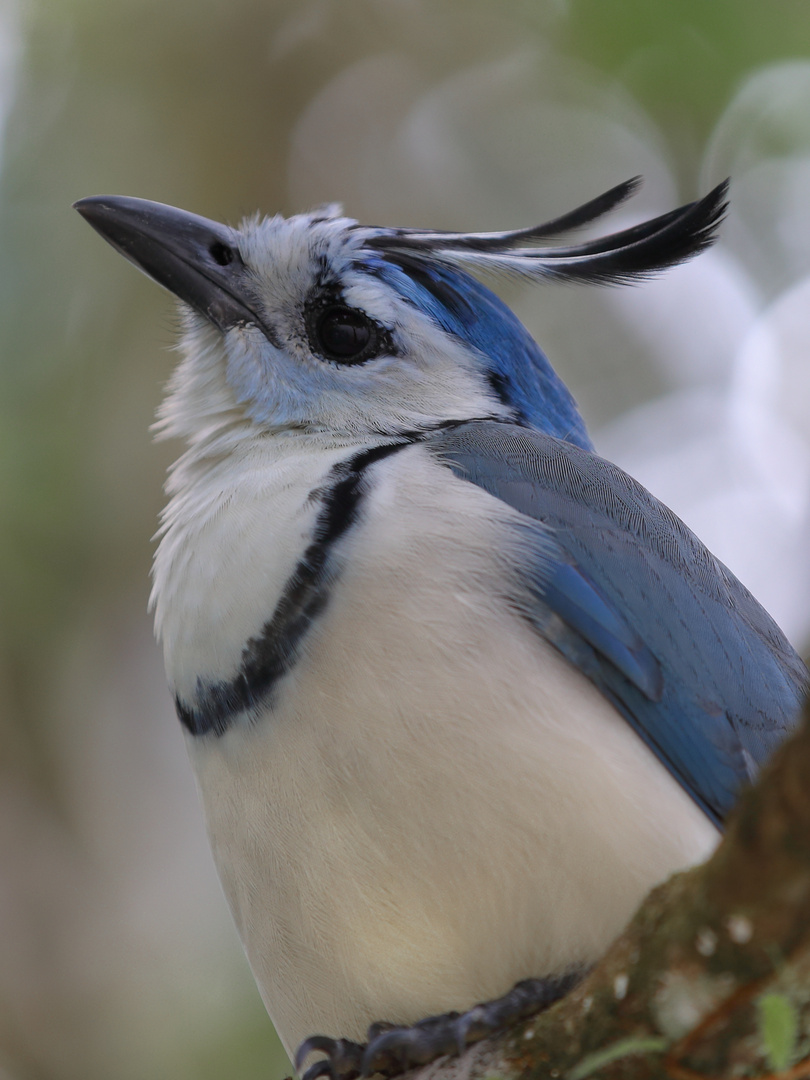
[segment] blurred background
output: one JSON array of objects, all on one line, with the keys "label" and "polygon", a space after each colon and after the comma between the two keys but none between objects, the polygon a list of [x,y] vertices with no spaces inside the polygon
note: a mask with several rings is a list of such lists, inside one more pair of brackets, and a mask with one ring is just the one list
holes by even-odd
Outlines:
[{"label": "blurred background", "polygon": [[506,285],[502,290],[572,387],[602,452],[622,464],[681,515],[767,606],[805,655],[810,638],[810,315],[810,6],[796,0],[441,0],[0,0],[0,982],[0,1080],[278,1080],[288,1068],[252,983],[213,871],[191,775],[146,611],[150,559],[164,471],[178,447],[150,443],[148,428],[172,365],[175,318],[171,299],[112,252],[69,207],[78,196],[114,192],[161,200],[231,223],[254,210],[289,213],[336,200],[363,222],[476,230],[515,228],[556,216],[630,176],[644,174],[644,190],[604,228],[618,228],[691,199],[730,174],[733,202],[718,245],[698,260],[633,289]]}]

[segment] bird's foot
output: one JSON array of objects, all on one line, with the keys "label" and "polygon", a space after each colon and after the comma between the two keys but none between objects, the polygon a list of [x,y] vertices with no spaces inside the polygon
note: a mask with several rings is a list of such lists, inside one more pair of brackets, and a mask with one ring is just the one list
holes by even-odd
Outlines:
[{"label": "bird's foot", "polygon": [[[352,1080],[377,1074],[392,1077],[447,1055],[459,1055],[470,1045],[498,1032],[512,1023],[545,1009],[564,996],[581,980],[586,972],[581,969],[559,976],[523,980],[499,999],[476,1005],[465,1013],[451,1012],[427,1018],[411,1026],[400,1026],[383,1022],[374,1023],[368,1028],[366,1045],[324,1036],[312,1036],[302,1043],[295,1056],[295,1066],[303,1080],[318,1080],[324,1076],[332,1080]],[[300,1073],[306,1058],[314,1051],[327,1055]]]}]

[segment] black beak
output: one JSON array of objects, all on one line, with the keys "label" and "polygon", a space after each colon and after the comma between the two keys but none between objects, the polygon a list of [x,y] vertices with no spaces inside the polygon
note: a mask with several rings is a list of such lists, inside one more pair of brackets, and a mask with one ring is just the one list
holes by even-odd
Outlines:
[{"label": "black beak", "polygon": [[111,245],[150,277],[172,292],[223,331],[236,325],[255,324],[268,332],[251,306],[256,303],[250,296],[247,271],[239,254],[234,230],[213,221],[164,204],[124,196],[95,196],[79,200],[73,206]]}]

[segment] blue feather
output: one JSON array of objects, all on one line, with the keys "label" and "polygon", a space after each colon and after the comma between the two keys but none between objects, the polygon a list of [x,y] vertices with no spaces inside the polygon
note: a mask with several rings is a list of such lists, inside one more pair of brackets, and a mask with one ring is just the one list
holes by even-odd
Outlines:
[{"label": "blue feather", "polygon": [[608,659],[651,701],[659,700],[663,690],[660,666],[641,638],[580,568],[567,562],[558,562],[543,588],[543,601],[598,652]]},{"label": "blue feather", "polygon": [[809,673],[772,619],[732,574],[700,542],[673,513],[616,466],[565,441],[509,424],[475,420],[433,435],[426,444],[457,475],[477,485],[528,517],[523,531],[538,529],[534,545],[522,543],[521,592],[516,598],[532,625],[599,688],[711,818],[720,824],[745,783],[796,722]]}]

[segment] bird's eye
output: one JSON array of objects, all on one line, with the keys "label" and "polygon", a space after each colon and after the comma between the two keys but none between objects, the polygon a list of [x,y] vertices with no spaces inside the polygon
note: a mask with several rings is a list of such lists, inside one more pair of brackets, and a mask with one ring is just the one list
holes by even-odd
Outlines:
[{"label": "bird's eye", "polygon": [[314,351],[328,360],[342,364],[356,364],[361,363],[379,354],[383,341],[383,334],[375,322],[362,312],[344,305],[334,304],[318,310],[308,322],[310,342]]}]

